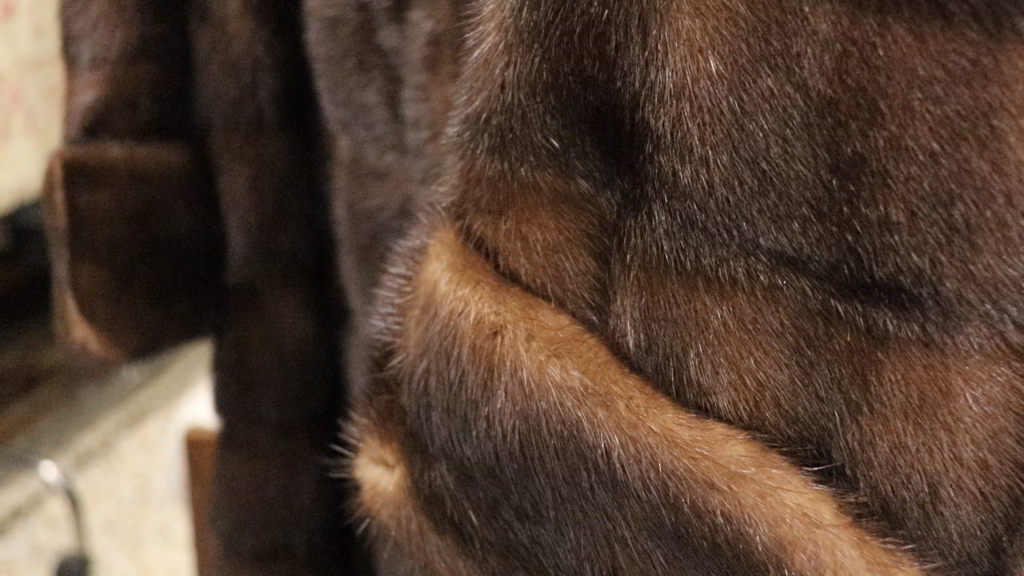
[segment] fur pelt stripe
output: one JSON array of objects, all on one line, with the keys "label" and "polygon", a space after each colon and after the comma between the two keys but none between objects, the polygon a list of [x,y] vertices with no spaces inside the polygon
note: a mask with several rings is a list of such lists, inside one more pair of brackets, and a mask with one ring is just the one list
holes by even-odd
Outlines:
[{"label": "fur pelt stripe", "polygon": [[[498,277],[484,259],[461,242],[452,228],[444,225],[429,237],[414,273],[396,286],[397,317],[381,319],[394,340],[385,343],[392,362],[381,381],[396,388],[378,391],[377,405],[360,433],[362,444],[354,467],[365,511],[388,531],[425,538],[421,522],[450,528],[436,537],[458,547],[447,558],[471,557],[480,574],[698,574],[909,575],[925,573],[904,555],[872,538],[847,517],[829,492],[814,485],[793,465],[742,431],[685,411],[625,368],[603,345],[568,315]],[[423,510],[424,516],[399,510]]]}]

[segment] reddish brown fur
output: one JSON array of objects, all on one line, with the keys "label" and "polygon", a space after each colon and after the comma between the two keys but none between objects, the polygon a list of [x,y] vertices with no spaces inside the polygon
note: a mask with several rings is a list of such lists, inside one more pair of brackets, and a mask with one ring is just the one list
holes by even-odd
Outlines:
[{"label": "reddish brown fur", "polygon": [[[1018,573],[1024,498],[1024,20],[1024,5],[1006,1],[797,1],[713,0],[666,2],[507,0],[480,2],[471,23],[442,213],[402,253],[384,286],[375,338],[375,381],[357,405],[364,443],[386,441],[403,481],[386,491],[357,465],[367,515],[426,571],[456,561],[462,574],[875,574],[998,575]],[[910,547],[902,553],[878,543],[877,537]],[[407,505],[405,519],[383,511]]]},{"label": "reddish brown fur", "polygon": [[[393,425],[376,412],[365,426],[362,448],[353,468],[367,513],[407,545],[425,537],[421,510],[448,517],[443,531],[473,549],[499,547],[508,558],[502,562],[476,557],[477,573],[573,571],[581,560],[605,567],[629,567],[630,574],[657,574],[667,567],[699,574],[698,566],[760,574],[767,558],[776,574],[920,574],[911,561],[879,545],[844,516],[828,493],[817,489],[799,470],[740,431],[680,409],[621,366],[603,345],[565,314],[505,282],[448,229],[441,228],[428,240],[415,275],[409,279],[391,326],[397,353],[423,362],[393,366],[386,381],[410,383],[405,389],[382,384],[376,393],[399,403],[381,412],[410,420],[432,419],[430,427],[403,430],[397,443],[382,431]],[[519,513],[540,516],[535,534],[502,534],[489,525],[505,514],[503,496],[521,490],[526,497],[555,498],[543,509]],[[549,532],[570,535],[584,525],[596,529],[573,555],[545,559],[559,548]],[[433,549],[421,559],[445,568],[430,573],[452,574],[446,563],[466,552]],[[452,497],[451,490],[459,496],[448,504],[469,517],[470,526],[452,527],[452,512],[430,506]],[[709,550],[687,544],[687,538],[706,532],[717,535],[723,548]],[[473,442],[460,447],[450,443],[466,421],[477,423]],[[616,508],[593,507],[586,495],[614,494]],[[555,485],[544,479],[528,478],[543,469],[557,470],[562,479]],[[717,525],[692,525],[679,519],[715,515]],[[528,431],[554,425],[542,440]]]}]

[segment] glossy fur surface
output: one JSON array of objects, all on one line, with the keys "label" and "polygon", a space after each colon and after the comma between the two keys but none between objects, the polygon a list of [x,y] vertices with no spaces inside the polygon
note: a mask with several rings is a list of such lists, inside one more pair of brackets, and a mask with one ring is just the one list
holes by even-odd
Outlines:
[{"label": "glossy fur surface", "polygon": [[356,401],[359,450],[353,464],[362,508],[379,536],[380,550],[423,574],[702,574],[927,574],[949,576],[1023,574],[1024,489],[1024,3],[1004,1],[706,0],[638,1],[483,0],[472,7],[444,178],[446,198],[400,251],[383,283],[373,326],[373,380]]}]

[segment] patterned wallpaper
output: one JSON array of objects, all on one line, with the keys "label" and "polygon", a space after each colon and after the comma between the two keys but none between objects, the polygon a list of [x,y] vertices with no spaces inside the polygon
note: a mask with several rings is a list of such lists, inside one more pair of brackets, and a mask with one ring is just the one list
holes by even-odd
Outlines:
[{"label": "patterned wallpaper", "polygon": [[60,51],[60,39],[58,21],[58,0],[0,0],[0,216],[38,196],[48,156],[60,143],[64,95],[64,74]]}]

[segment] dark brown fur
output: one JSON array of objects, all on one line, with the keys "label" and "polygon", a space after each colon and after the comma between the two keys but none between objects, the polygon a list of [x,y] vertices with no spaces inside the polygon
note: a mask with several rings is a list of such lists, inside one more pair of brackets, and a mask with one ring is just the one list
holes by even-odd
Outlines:
[{"label": "dark brown fur", "polygon": [[443,208],[404,250],[384,283],[375,332],[374,381],[357,403],[360,450],[353,464],[363,507],[388,549],[430,574],[872,574],[999,575],[1018,573],[1024,496],[1024,7],[1017,2],[920,2],[699,0],[672,2],[498,0],[479,2],[469,28]]},{"label": "dark brown fur", "polygon": [[439,144],[453,100],[452,89],[457,70],[459,3],[451,0],[306,0],[304,4],[307,45],[313,67],[323,120],[329,137],[335,233],[339,251],[339,272],[353,316],[353,329],[349,336],[347,356],[351,386],[358,387],[365,379],[364,326],[374,290],[383,272],[387,254],[428,200],[442,169]]},{"label": "dark brown fur", "polygon": [[[339,272],[352,318],[343,347],[349,388],[359,391],[367,381],[367,322],[374,289],[384,272],[386,255],[428,201],[441,170],[439,144],[451,106],[459,39],[457,2],[446,0],[305,0],[304,5],[307,48],[313,67],[325,129],[328,136],[335,237],[339,255]],[[381,554],[376,568],[382,573],[406,574],[406,568],[395,554]]]},{"label": "dark brown fur", "polygon": [[118,360],[145,353],[212,329],[216,337],[216,395],[223,426],[218,445],[214,523],[224,561],[214,571],[223,574],[333,574],[340,568],[360,572],[365,566],[351,526],[345,525],[343,485],[328,475],[345,398],[338,338],[347,325],[335,277],[322,129],[303,38],[302,5],[296,0],[63,0],[65,54],[69,72],[67,145],[54,162],[49,216],[59,318],[73,342],[95,354]]},{"label": "dark brown fur", "polygon": [[185,10],[139,0],[64,0],[61,4],[63,50],[68,82],[64,130],[65,147],[54,155],[46,189],[47,229],[53,272],[53,288],[57,333],[73,347],[105,360],[121,360],[176,343],[208,329],[220,296],[219,279],[222,262],[216,197],[202,156],[195,151]]},{"label": "dark brown fur", "polygon": [[215,521],[226,557],[219,571],[226,574],[328,574],[340,569],[359,571],[362,564],[351,528],[344,523],[342,485],[329,476],[331,448],[346,398],[341,369],[339,334],[348,326],[334,274],[334,254],[326,188],[324,137],[303,36],[303,12],[298,0],[194,0],[188,4],[196,121],[216,185],[224,226],[226,260],[224,270],[225,297],[216,334],[216,401],[223,423],[218,449]]}]

